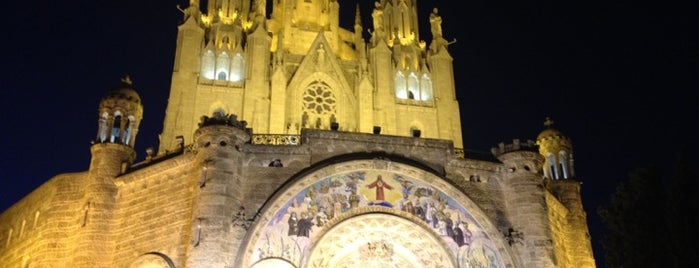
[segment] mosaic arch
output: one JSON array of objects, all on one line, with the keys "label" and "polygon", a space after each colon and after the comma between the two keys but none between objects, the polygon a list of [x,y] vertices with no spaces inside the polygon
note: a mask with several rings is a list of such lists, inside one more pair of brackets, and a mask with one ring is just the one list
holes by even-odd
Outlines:
[{"label": "mosaic arch", "polygon": [[351,160],[326,166],[295,180],[272,199],[260,214],[260,219],[252,229],[241,259],[243,267],[362,267],[372,265],[379,267],[481,267],[494,268],[514,266],[511,256],[496,228],[485,218],[485,214],[467,197],[433,173],[410,165],[383,159]]}]

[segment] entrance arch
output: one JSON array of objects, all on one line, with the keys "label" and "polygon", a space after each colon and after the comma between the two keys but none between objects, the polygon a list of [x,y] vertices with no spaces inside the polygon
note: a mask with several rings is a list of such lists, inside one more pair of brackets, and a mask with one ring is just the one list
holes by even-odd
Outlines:
[{"label": "entrance arch", "polygon": [[379,267],[513,267],[515,262],[501,234],[480,208],[464,194],[438,175],[430,171],[408,164],[385,159],[356,159],[337,163],[319,164],[316,168],[298,176],[277,192],[267,203],[260,213],[258,219],[248,232],[237,261],[241,267],[256,267],[264,263],[281,260],[287,262],[289,267],[349,267],[367,264]]},{"label": "entrance arch", "polygon": [[306,267],[399,267],[403,268],[440,267],[447,268],[456,266],[448,248],[442,239],[431,231],[425,224],[396,215],[389,209],[381,207],[371,207],[354,212],[350,212],[347,218],[331,225],[313,244]]}]

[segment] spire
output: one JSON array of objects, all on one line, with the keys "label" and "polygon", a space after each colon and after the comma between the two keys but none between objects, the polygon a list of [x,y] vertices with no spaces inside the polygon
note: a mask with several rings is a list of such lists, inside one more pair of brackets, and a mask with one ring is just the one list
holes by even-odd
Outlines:
[{"label": "spire", "polygon": [[361,19],[360,8],[359,4],[356,5],[355,20],[355,26],[362,26]]}]

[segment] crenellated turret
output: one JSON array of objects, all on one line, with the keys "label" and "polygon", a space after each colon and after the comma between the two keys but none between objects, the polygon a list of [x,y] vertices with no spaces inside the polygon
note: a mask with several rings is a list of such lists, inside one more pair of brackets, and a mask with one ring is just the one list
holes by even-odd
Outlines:
[{"label": "crenellated turret", "polygon": [[191,240],[187,250],[186,267],[233,267],[234,257],[222,255],[211,255],[210,252],[237,252],[243,237],[236,234],[245,232],[230,232],[231,228],[246,228],[246,222],[237,222],[243,225],[236,225],[233,220],[235,216],[245,212],[243,206],[244,194],[246,187],[242,172],[242,164],[243,154],[238,149],[250,140],[250,136],[246,121],[239,121],[235,115],[227,115],[218,110],[211,117],[203,116],[199,124],[199,128],[194,135],[197,167],[201,167],[197,172],[200,178],[195,189],[196,200],[192,209],[192,219]]},{"label": "crenellated turret", "polygon": [[543,180],[539,171],[544,160],[538,153],[534,141],[523,143],[516,139],[510,144],[500,143],[498,147],[491,150],[498,159],[503,162],[502,180],[504,184],[504,196],[507,212],[511,221],[508,229],[503,231],[512,246],[518,251],[522,252],[524,267],[556,267],[556,262],[553,245],[550,243],[552,236],[547,215],[546,193]]}]

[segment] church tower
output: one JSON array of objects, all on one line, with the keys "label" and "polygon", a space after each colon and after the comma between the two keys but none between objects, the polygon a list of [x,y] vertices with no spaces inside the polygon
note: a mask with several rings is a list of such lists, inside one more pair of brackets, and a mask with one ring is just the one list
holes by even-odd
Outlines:
[{"label": "church tower", "polygon": [[584,211],[580,192],[582,183],[576,178],[573,163],[573,146],[570,138],[557,129],[553,128],[553,121],[547,117],[544,122],[545,128],[537,137],[536,143],[539,147],[539,152],[544,159],[545,163],[543,168],[544,182],[550,194],[546,198],[549,208],[550,225],[559,232],[553,232],[553,241],[555,252],[560,264],[565,267],[594,267],[595,263],[592,257],[592,251],[587,223],[586,212]]},{"label": "church tower", "polygon": [[360,9],[357,5],[353,29],[340,28],[340,3],[336,0],[276,0],[271,4],[272,10],[268,13],[266,1],[209,1],[206,9],[200,8],[198,0],[191,0],[189,6],[183,10],[183,22],[179,27],[171,90],[163,130],[160,137],[160,154],[178,149],[180,145],[176,137],[184,137],[185,144],[192,144],[199,117],[216,113],[235,114],[248,123],[254,134],[300,135],[302,129],[334,129],[350,132],[373,133],[410,137],[434,138],[451,140],[456,148],[462,148],[461,128],[453,75],[452,59],[447,50],[448,42],[444,39],[437,8],[430,16],[432,39],[429,46],[419,36],[420,19],[415,1],[387,0],[376,2],[372,13],[373,23],[369,42],[363,39]]},{"label": "church tower", "polygon": [[[140,97],[133,88],[131,79],[127,76],[121,80],[120,84],[108,92],[100,102],[98,112],[98,129],[96,138],[91,148],[92,157],[87,175],[83,184],[84,194],[81,200],[81,206],[79,218],[79,227],[73,255],[73,265],[77,267],[107,267],[110,260],[106,258],[111,249],[109,232],[115,206],[118,189],[115,183],[115,178],[124,173],[136,158],[134,147],[139,124],[143,115],[143,109]],[[106,241],[103,243],[94,243],[94,241]]]}]

